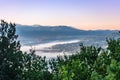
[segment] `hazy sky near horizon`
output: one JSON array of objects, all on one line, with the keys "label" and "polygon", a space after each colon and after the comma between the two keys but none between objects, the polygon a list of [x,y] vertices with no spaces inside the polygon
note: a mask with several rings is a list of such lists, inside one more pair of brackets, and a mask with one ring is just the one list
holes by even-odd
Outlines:
[{"label": "hazy sky near horizon", "polygon": [[75,27],[81,29],[87,29],[85,30],[92,29],[120,29],[120,0],[0,0],[0,19],[5,19],[3,20],[14,22],[19,24],[30,25],[38,24],[39,25],[49,25],[53,26],[60,25],[66,25]]}]

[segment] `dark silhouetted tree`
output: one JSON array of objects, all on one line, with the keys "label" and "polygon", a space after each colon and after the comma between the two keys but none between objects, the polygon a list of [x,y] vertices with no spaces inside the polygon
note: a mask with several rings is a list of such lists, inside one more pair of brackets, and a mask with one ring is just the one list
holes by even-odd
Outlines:
[{"label": "dark silhouetted tree", "polygon": [[17,25],[11,23],[9,24],[3,20],[1,20],[0,27],[0,80],[21,80],[22,72],[22,55],[23,55],[21,51],[20,50],[20,44],[18,40],[17,42],[17,38],[19,36],[15,34],[16,30],[15,26]]}]

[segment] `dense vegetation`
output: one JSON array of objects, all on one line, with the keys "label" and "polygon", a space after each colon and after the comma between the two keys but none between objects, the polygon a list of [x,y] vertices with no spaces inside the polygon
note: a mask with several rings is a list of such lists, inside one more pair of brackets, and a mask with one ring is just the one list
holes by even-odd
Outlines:
[{"label": "dense vegetation", "polygon": [[9,24],[6,22],[2,20],[1,22],[0,31],[0,80],[119,80],[120,78],[120,39],[107,39],[108,46],[107,49],[102,49],[101,47],[89,46],[85,46],[82,44],[80,44],[80,52],[77,53],[69,56],[59,56],[56,58],[52,58],[54,59],[47,60],[46,57],[43,57],[35,55],[35,51],[34,50],[30,50],[30,53],[22,52],[20,49],[21,46],[19,41],[17,39],[18,35],[15,34],[16,30],[15,26],[17,25],[11,23]]}]

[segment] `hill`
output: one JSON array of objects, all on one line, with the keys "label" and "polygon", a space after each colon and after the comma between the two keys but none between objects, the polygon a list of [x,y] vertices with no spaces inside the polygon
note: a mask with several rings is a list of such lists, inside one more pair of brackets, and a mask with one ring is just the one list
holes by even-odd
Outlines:
[{"label": "hill", "polygon": [[17,25],[17,32],[20,36],[28,38],[34,38],[32,37],[36,38],[37,36],[37,38],[42,37],[56,37],[60,36],[58,37],[63,36],[73,36],[88,35],[106,35],[111,34],[117,31],[109,30],[87,30],[89,31],[84,30],[80,30],[72,27],[66,26],[43,26],[35,25],[31,26],[21,25]]}]

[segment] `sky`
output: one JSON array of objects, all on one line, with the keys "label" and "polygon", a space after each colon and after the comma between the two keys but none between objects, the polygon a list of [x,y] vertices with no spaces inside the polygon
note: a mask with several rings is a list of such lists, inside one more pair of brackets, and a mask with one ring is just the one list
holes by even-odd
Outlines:
[{"label": "sky", "polygon": [[29,25],[36,25],[34,24],[41,25],[47,25],[51,26],[64,25],[70,26],[81,29],[88,30],[104,29],[117,30],[115,29],[120,30],[120,0],[0,0],[0,19],[2,19],[9,22],[14,22],[18,24]]}]

